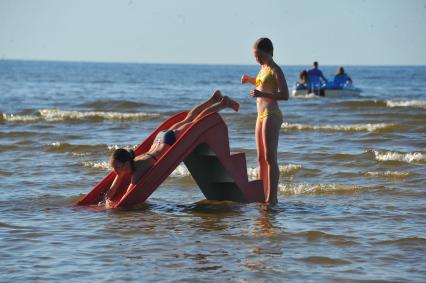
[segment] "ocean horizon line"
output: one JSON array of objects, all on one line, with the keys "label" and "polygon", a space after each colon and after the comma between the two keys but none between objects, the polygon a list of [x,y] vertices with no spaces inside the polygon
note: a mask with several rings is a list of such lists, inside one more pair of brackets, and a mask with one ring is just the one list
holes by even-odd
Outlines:
[{"label": "ocean horizon line", "polygon": [[[36,59],[14,58],[0,58],[0,62],[4,61],[11,62],[31,62],[38,63],[36,62],[45,63],[64,63],[87,64],[103,64],[132,65],[130,64],[139,65],[162,65],[203,66],[255,66],[259,65],[254,63],[253,64],[231,63],[193,63],[171,62],[147,62],[125,61],[113,61],[79,60],[45,59]],[[346,67],[426,67],[426,64],[328,64],[320,63],[320,66],[331,67],[345,66]],[[309,66],[312,64],[278,64],[282,66],[293,67]],[[317,61],[321,62],[320,60]]]}]

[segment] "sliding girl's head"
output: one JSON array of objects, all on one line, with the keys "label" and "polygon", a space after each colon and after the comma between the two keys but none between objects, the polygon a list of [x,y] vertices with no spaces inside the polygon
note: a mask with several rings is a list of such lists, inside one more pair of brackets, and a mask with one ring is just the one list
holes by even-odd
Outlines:
[{"label": "sliding girl's head", "polygon": [[110,159],[110,164],[114,171],[117,175],[129,173],[132,173],[134,164],[134,154],[133,150],[128,151],[128,150],[121,148],[120,149],[116,149],[113,153]]},{"label": "sliding girl's head", "polygon": [[258,63],[262,65],[268,63],[272,60],[273,54],[273,45],[271,40],[267,38],[259,38],[254,44],[253,49],[253,53],[255,58]]}]

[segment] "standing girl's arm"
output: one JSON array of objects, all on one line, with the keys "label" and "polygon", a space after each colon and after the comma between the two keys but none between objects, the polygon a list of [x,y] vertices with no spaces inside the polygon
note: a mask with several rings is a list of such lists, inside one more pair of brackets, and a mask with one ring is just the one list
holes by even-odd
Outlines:
[{"label": "standing girl's arm", "polygon": [[252,77],[249,76],[244,74],[241,79],[241,83],[243,84],[248,83],[255,85],[256,83],[256,78]]},{"label": "standing girl's arm", "polygon": [[280,67],[279,69],[279,66],[273,74],[278,84],[278,88],[279,92],[278,99],[281,100],[288,100],[289,98],[289,92],[287,82],[285,78],[285,76]]}]

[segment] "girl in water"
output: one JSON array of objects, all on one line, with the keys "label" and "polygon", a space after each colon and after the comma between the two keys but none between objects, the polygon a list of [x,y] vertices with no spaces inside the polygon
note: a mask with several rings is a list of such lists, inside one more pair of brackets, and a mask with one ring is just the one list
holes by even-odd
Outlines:
[{"label": "girl in water", "polygon": [[273,205],[278,202],[277,195],[279,176],[279,169],[277,159],[277,153],[279,137],[279,133],[283,119],[282,114],[278,105],[278,100],[288,100],[289,94],[287,83],[284,75],[280,67],[273,61],[273,46],[271,40],[267,38],[259,38],[255,43],[253,47],[253,53],[256,60],[261,66],[260,70],[256,78],[244,74],[241,79],[242,84],[249,83],[257,87],[254,89],[250,90],[250,95],[256,99],[258,113],[255,130],[258,164],[259,162],[259,178],[263,180],[266,202]]},{"label": "girl in water", "polygon": [[223,96],[219,90],[216,90],[208,100],[192,109],[187,115],[185,119],[175,124],[166,131],[160,132],[155,139],[149,151],[138,156],[134,156],[134,152],[131,149],[130,151],[121,148],[114,151],[110,160],[110,164],[116,174],[116,176],[109,190],[107,191],[106,196],[107,202],[113,198],[123,179],[126,174],[131,174],[131,183],[129,187],[138,182],[143,175],[149,170],[166,150],[180,137],[181,133],[187,129],[191,124],[207,114],[214,113],[226,108],[231,108],[235,111],[238,111],[239,104],[227,96]]}]

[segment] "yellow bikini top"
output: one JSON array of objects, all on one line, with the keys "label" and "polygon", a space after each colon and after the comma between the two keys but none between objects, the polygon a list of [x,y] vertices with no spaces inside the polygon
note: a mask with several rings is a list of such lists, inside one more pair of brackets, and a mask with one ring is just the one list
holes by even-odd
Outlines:
[{"label": "yellow bikini top", "polygon": [[269,86],[273,89],[277,89],[278,87],[277,82],[273,74],[272,70],[270,66],[265,67],[267,68],[262,68],[259,72],[256,78],[256,87],[263,86]]}]

